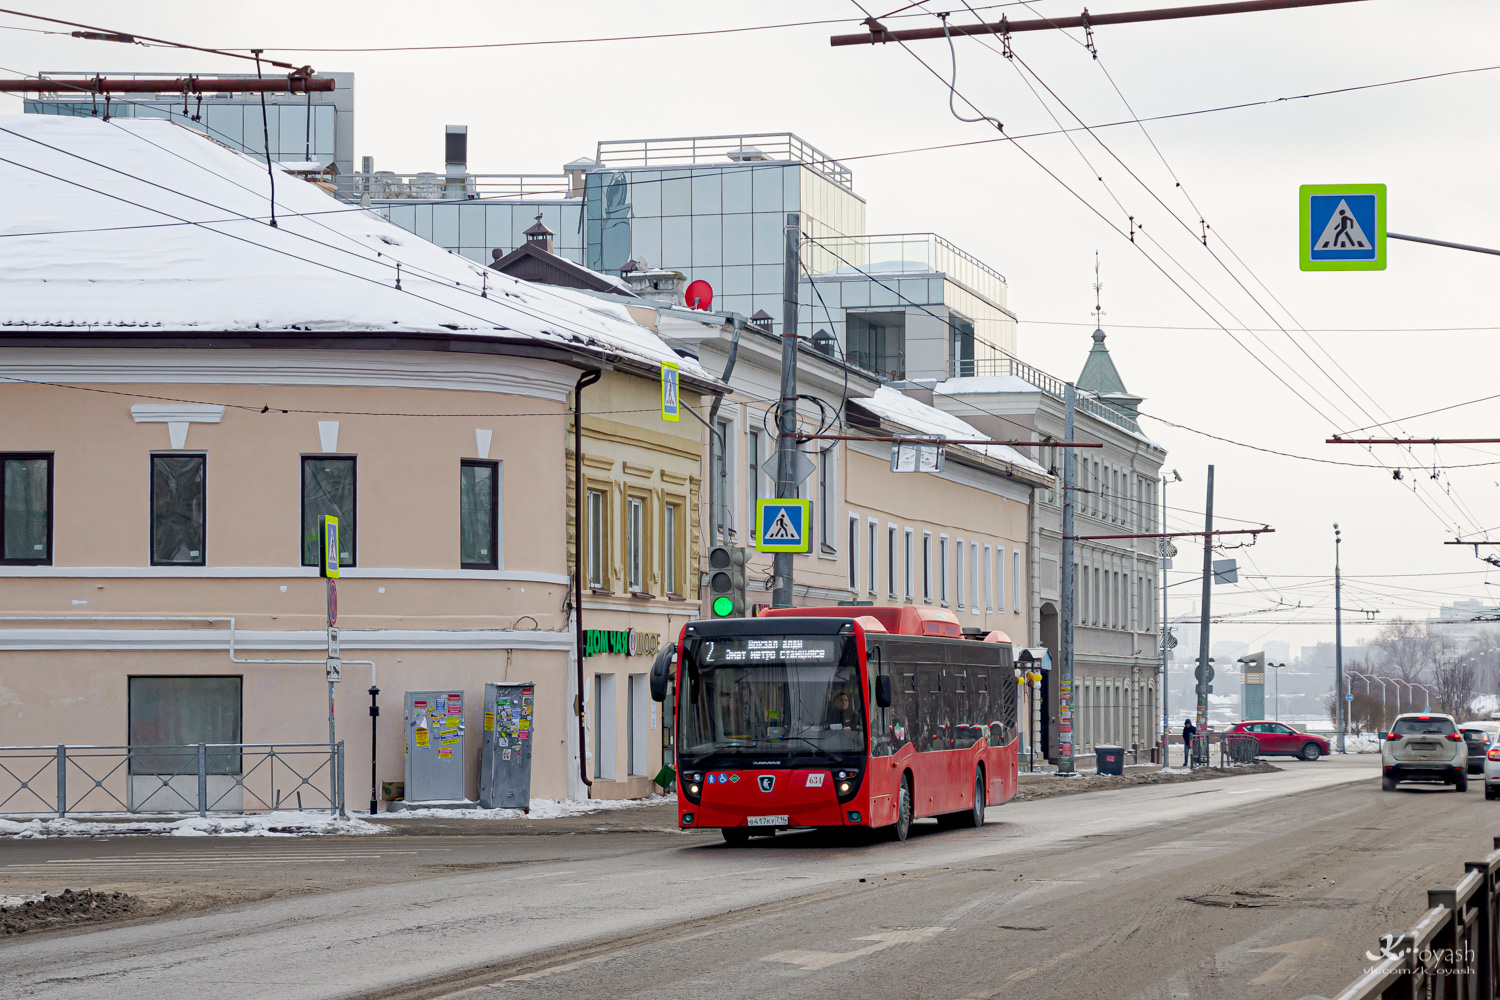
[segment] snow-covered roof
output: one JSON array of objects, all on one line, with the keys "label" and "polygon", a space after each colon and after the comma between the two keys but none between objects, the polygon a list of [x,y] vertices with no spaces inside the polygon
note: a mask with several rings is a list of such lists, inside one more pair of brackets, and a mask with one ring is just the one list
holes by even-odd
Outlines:
[{"label": "snow-covered roof", "polygon": [[954,377],[935,383],[934,392],[940,395],[980,394],[1021,392],[1038,393],[1046,391],[1019,376],[1005,375],[1003,376],[970,376]]},{"label": "snow-covered roof", "polygon": [[244,332],[409,334],[528,343],[652,366],[677,361],[684,377],[704,384],[717,381],[691,359],[681,358],[653,332],[590,300],[492,271],[395,226],[373,213],[337,201],[313,185],[278,171],[275,192],[277,227],[270,227],[266,163],[218,144],[181,125],[163,120],[16,115],[0,118],[0,177],[8,204],[0,220],[0,328],[7,332],[90,331],[209,334]]},{"label": "snow-covered roof", "polygon": [[[857,404],[882,418],[922,433],[957,439],[985,439],[989,436],[956,416],[931,406],[888,386],[879,386],[871,397],[854,399]],[[1049,476],[1047,470],[1015,449],[1005,445],[958,445],[1041,476]]]}]

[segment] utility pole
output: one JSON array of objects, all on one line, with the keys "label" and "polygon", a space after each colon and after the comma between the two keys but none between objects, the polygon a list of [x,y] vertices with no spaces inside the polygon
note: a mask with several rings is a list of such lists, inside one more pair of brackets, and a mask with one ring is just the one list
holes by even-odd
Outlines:
[{"label": "utility pole", "polygon": [[[798,496],[796,431],[798,294],[800,271],[800,213],[788,213],[786,217],[780,402],[778,420],[777,499],[792,499]],[[772,607],[789,608],[793,606],[794,555],[790,553],[776,553],[773,557],[773,578]],[[810,530],[810,524],[803,524],[804,531]]]},{"label": "utility pole", "polygon": [[1061,606],[1059,640],[1058,730],[1059,736],[1059,752],[1058,773],[1067,774],[1074,772],[1074,747],[1073,704],[1075,600],[1074,533],[1075,463],[1073,443],[1075,428],[1076,391],[1073,382],[1065,385],[1064,400],[1065,442],[1064,459],[1061,570]]},{"label": "utility pole", "polygon": [[[1162,594],[1159,621],[1160,640],[1162,660],[1160,688],[1161,694],[1162,729],[1161,734],[1164,738],[1169,731],[1169,716],[1168,635],[1168,612],[1167,547],[1172,543],[1164,538],[1160,540],[1161,550],[1161,590]],[[1167,516],[1166,493],[1169,480],[1165,475],[1161,480],[1162,485],[1161,498],[1161,528],[1165,531]]]},{"label": "utility pole", "polygon": [[1341,577],[1340,561],[1341,532],[1335,522],[1335,554],[1336,558],[1335,581],[1336,615],[1335,619],[1336,635],[1335,645],[1337,726],[1338,732],[1338,752],[1346,753],[1345,739],[1348,713],[1345,697],[1342,655],[1341,602]]},{"label": "utility pole", "polygon": [[1195,722],[1200,732],[1206,733],[1209,688],[1212,675],[1209,660],[1211,608],[1212,560],[1214,466],[1210,464],[1207,469],[1207,481],[1205,523],[1205,534],[1203,540],[1202,605],[1200,617],[1200,635],[1196,693],[1197,699],[1196,718]]}]

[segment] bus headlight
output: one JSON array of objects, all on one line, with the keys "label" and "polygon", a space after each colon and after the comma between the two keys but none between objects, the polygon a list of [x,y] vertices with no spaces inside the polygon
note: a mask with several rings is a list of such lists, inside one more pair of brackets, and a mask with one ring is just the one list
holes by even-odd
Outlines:
[{"label": "bus headlight", "polygon": [[700,795],[704,776],[703,772],[691,772],[682,774],[683,784],[683,792],[686,798],[695,805],[699,803]]},{"label": "bus headlight", "polygon": [[860,790],[861,772],[857,770],[845,769],[833,772],[837,783],[835,787],[837,800],[841,803],[847,803],[857,796]]},{"label": "bus headlight", "polygon": [[851,785],[846,781],[839,784],[839,793],[849,793]]}]

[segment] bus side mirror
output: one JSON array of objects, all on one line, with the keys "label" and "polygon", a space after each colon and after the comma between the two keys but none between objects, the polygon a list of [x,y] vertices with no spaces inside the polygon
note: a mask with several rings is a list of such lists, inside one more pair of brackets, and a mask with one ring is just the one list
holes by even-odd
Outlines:
[{"label": "bus side mirror", "polygon": [[891,677],[887,675],[878,675],[875,680],[875,698],[877,706],[883,708],[889,708],[892,704],[892,692]]},{"label": "bus side mirror", "polygon": [[650,672],[650,692],[652,700],[658,702],[664,702],[666,697],[668,685],[671,677],[672,664],[676,651],[675,643],[669,643],[658,652]]}]

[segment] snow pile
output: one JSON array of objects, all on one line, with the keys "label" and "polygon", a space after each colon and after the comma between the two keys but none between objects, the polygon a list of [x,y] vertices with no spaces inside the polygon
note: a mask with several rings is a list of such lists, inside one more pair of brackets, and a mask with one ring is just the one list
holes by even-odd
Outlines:
[{"label": "snow pile", "polygon": [[606,800],[563,800],[531,799],[529,813],[516,809],[473,809],[413,808],[380,815],[382,819],[397,820],[405,818],[433,818],[489,820],[514,820],[519,819],[546,820],[594,814],[676,802],[676,794],[654,795],[640,799]]},{"label": "snow pile", "polygon": [[380,827],[355,817],[341,818],[322,814],[283,811],[257,815],[231,815],[108,822],[93,822],[70,819],[35,819],[22,822],[0,819],[0,838],[37,839],[61,837],[136,836],[148,835],[190,837],[216,836],[257,837],[287,837],[313,835],[365,835],[385,832]]},{"label": "snow pile", "polygon": [[[889,386],[880,386],[871,397],[854,399],[857,404],[882,418],[903,425],[921,433],[962,440],[985,439],[990,437],[960,418],[908,396]],[[959,445],[992,458],[1017,466],[1039,475],[1047,475],[1047,471],[1008,445]]]},{"label": "snow pile", "polygon": [[373,212],[339,202],[313,185],[283,175],[275,189],[276,228],[272,228],[265,163],[222,146],[179,124],[161,120],[16,115],[0,118],[0,177],[8,196],[0,238],[0,327],[22,330],[196,332],[204,336],[233,332],[318,337],[327,333],[399,334],[567,347],[651,365],[675,361],[685,376],[715,382],[692,358],[681,358],[654,333],[632,322],[621,306],[610,309],[552,287],[519,280],[467,260],[396,226]]},{"label": "snow pile", "polygon": [[1370,733],[1346,734],[1345,745],[1347,753],[1379,753],[1381,749],[1381,743],[1376,734]]}]

